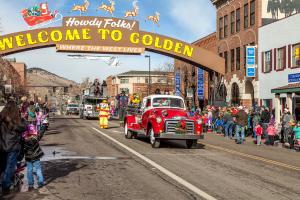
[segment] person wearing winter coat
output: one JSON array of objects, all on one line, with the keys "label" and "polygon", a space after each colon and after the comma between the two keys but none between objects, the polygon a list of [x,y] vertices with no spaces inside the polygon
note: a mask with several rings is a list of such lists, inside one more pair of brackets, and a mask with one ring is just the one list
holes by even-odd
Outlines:
[{"label": "person wearing winter coat", "polygon": [[248,116],[246,112],[244,110],[242,106],[241,106],[237,108],[239,110],[236,116],[236,143],[238,144],[242,144],[245,138],[245,128],[248,124]]},{"label": "person wearing winter coat", "polygon": [[275,127],[274,123],[270,123],[267,129],[268,138],[269,138],[268,144],[270,145],[274,145],[275,137],[275,136],[277,132],[276,128]]},{"label": "person wearing winter coat", "polygon": [[36,110],[35,105],[33,101],[31,101],[28,109],[28,122],[32,124],[36,124]]},{"label": "person wearing winter coat", "polygon": [[261,138],[263,130],[260,124],[258,123],[260,122],[257,122],[255,127],[254,130],[255,128],[256,137],[257,145],[261,145]]},{"label": "person wearing winter coat", "polygon": [[2,193],[4,194],[9,193],[12,183],[12,178],[14,174],[17,165],[17,161],[21,148],[21,142],[22,134],[26,129],[26,121],[21,119],[21,116],[18,107],[14,101],[9,101],[5,106],[0,115],[0,158],[2,166],[2,171],[0,171],[0,176],[3,171],[2,188]]},{"label": "person wearing winter coat", "polygon": [[43,135],[42,133],[37,131],[34,125],[30,124],[27,129],[27,131],[25,135],[24,136],[22,148],[23,153],[25,157],[27,169],[28,189],[31,190],[34,188],[33,168],[35,168],[38,182],[38,188],[43,187],[44,183],[44,181],[40,159],[44,154],[39,144],[39,142],[41,139]]},{"label": "person wearing winter coat", "polygon": [[282,118],[283,135],[283,140],[285,144],[288,144],[289,142],[289,137],[291,130],[289,122],[292,120],[292,116],[289,110],[287,108],[284,110],[284,114]]}]

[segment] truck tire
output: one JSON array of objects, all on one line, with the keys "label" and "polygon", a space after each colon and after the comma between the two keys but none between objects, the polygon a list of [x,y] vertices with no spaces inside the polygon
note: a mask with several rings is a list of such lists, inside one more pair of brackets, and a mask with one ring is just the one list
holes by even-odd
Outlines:
[{"label": "truck tire", "polygon": [[195,148],[196,148],[197,144],[197,140],[186,140],[186,145],[188,149]]},{"label": "truck tire", "polygon": [[159,148],[160,147],[160,143],[161,143],[160,139],[155,138],[153,129],[151,128],[150,127],[149,133],[150,141],[152,148]]},{"label": "truck tire", "polygon": [[128,125],[126,121],[124,128],[124,132],[126,140],[127,139],[132,139],[133,134],[132,133],[129,129],[128,131]]}]

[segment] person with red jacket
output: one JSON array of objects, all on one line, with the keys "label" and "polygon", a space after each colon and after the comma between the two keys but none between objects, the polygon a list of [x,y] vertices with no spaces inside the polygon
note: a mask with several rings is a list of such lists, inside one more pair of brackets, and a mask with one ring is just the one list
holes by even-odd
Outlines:
[{"label": "person with red jacket", "polygon": [[257,145],[261,145],[261,139],[263,131],[263,130],[260,124],[258,123],[260,122],[257,122],[255,128],[255,130],[257,138]]}]

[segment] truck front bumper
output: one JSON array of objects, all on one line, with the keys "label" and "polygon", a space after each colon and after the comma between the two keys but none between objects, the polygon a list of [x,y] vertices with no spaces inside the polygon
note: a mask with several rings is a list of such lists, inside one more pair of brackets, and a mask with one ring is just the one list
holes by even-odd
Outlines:
[{"label": "truck front bumper", "polygon": [[166,133],[162,133],[154,136],[158,139],[163,139],[180,140],[189,140],[204,139],[204,135],[203,134],[199,135],[186,134],[182,134]]}]

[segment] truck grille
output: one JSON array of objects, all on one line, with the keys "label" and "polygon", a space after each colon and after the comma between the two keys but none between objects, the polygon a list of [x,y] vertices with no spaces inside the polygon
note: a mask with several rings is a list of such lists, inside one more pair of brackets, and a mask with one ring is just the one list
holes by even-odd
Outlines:
[{"label": "truck grille", "polygon": [[[165,123],[165,132],[168,133],[173,133],[175,134],[176,125],[181,121],[178,120],[166,120]],[[185,133],[190,134],[194,134],[194,122],[192,121],[188,121],[187,119],[186,124],[186,128],[187,132]]]}]

